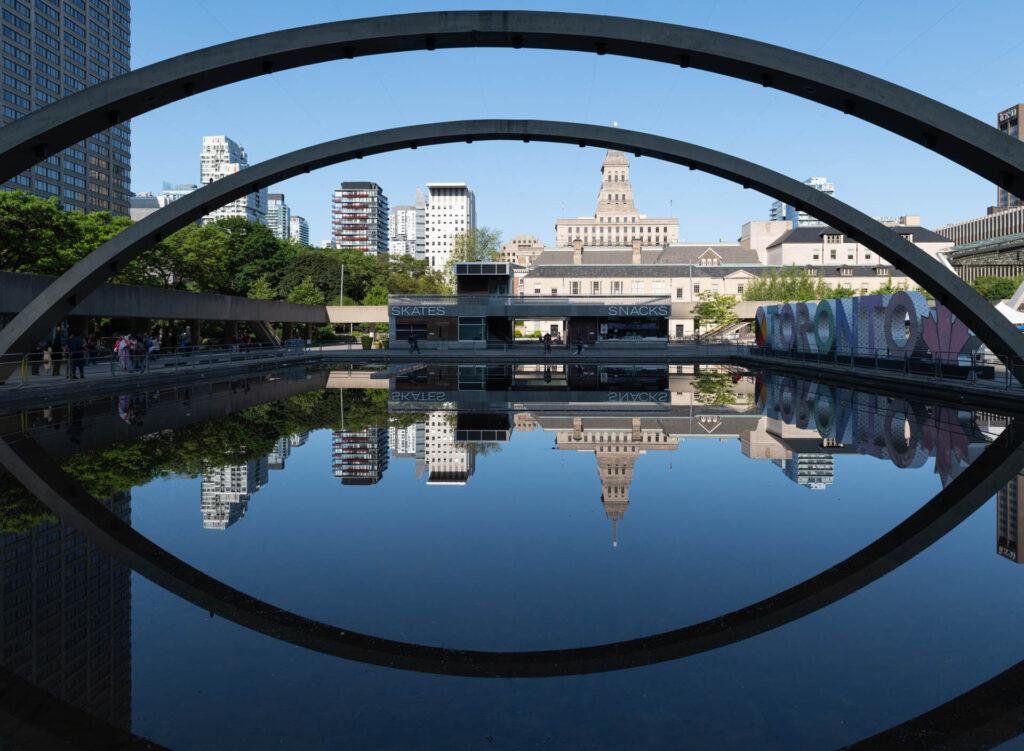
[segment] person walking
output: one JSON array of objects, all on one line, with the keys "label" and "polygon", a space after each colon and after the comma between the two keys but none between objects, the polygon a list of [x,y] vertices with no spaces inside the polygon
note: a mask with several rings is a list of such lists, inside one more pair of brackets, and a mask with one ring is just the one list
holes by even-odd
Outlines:
[{"label": "person walking", "polygon": [[130,352],[131,348],[129,336],[126,334],[119,337],[115,346],[115,351],[117,362],[121,370],[128,371],[130,366]]},{"label": "person walking", "polygon": [[180,346],[180,351],[184,354],[189,354],[191,343],[191,331],[190,326],[186,326],[179,338]]},{"label": "person walking", "polygon": [[546,333],[543,338],[544,348],[544,353],[547,354],[551,352],[552,343],[552,339],[550,333]]},{"label": "person walking", "polygon": [[84,346],[84,341],[77,333],[73,332],[68,340],[68,349],[70,365],[70,375],[71,379],[85,378],[84,371],[84,361],[85,357]]},{"label": "person walking", "polygon": [[584,347],[584,343],[582,337],[576,341],[576,355],[582,355]]},{"label": "person walking", "polygon": [[420,350],[418,346],[418,339],[415,333],[411,333],[408,339],[409,347],[409,353],[420,353]]},{"label": "person walking", "polygon": [[50,375],[51,373],[53,356],[53,349],[52,344],[48,343],[45,348],[42,354],[41,359],[43,366],[44,375]]}]

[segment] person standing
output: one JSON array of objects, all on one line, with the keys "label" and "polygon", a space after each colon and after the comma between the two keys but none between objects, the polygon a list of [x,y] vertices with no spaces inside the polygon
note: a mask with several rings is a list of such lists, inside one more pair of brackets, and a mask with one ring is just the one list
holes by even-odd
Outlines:
[{"label": "person standing", "polygon": [[83,339],[74,331],[68,339],[68,349],[70,365],[70,375],[71,379],[85,378],[84,373],[84,360],[85,356]]},{"label": "person standing", "polygon": [[97,362],[99,343],[98,338],[95,333],[90,333],[85,343],[86,355],[86,365],[92,365]]},{"label": "person standing", "polygon": [[408,339],[409,347],[409,353],[420,353],[420,350],[418,346],[418,339],[415,333],[411,333]]},{"label": "person standing", "polygon": [[190,326],[186,326],[185,329],[180,336],[180,348],[182,353],[187,355],[189,353],[191,344],[191,331]]},{"label": "person standing", "polygon": [[546,333],[543,338],[544,348],[544,353],[547,354],[551,352],[552,343],[552,339],[550,333]]}]

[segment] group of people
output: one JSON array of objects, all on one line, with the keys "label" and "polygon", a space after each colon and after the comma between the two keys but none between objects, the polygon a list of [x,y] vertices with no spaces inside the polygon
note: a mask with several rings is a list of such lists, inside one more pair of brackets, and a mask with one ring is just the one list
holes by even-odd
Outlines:
[{"label": "group of people", "polygon": [[99,358],[100,344],[97,334],[90,334],[84,338],[73,332],[66,340],[62,341],[59,335],[44,345],[36,345],[28,359],[32,375],[47,375],[60,376],[62,364],[66,359],[73,378],[84,378],[84,367],[95,363]]},{"label": "group of people", "polygon": [[125,371],[141,371],[145,369],[147,364],[158,356],[160,349],[159,336],[153,331],[142,334],[115,334],[114,356],[119,368]]}]

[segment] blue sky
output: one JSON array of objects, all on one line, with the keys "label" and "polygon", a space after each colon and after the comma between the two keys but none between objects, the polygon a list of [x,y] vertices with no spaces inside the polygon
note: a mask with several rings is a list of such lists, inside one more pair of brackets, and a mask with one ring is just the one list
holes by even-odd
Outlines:
[{"label": "blue sky", "polygon": [[[243,144],[252,163],[322,141],[381,128],[453,119],[496,117],[555,119],[619,126],[682,139],[735,154],[801,179],[825,175],[836,184],[836,196],[872,215],[920,214],[928,227],[979,215],[995,200],[995,186],[923,148],[856,119],[787,94],[710,73],[618,57],[565,52],[466,49],[374,56],[281,72],[198,95],[133,120],[133,190],[159,192],[162,182],[198,182],[201,136],[224,133]],[[806,2],[771,3],[737,0],[682,2],[592,0],[588,2],[520,2],[515,8],[620,14],[705,28],[781,45],[848,65],[917,91],[993,124],[997,112],[1024,99],[1018,68],[1024,42],[1013,30],[1024,22],[1024,3],[981,0]],[[529,233],[553,243],[555,219],[594,213],[603,151],[537,143],[478,143],[422,148],[331,167],[277,185],[294,212],[307,217],[314,245],[329,237],[330,193],[341,180],[373,180],[382,185],[392,205],[412,202],[414,188],[430,181],[466,181],[477,193],[478,223],[498,228],[504,238]],[[177,0],[171,3],[137,0],[132,8],[133,68],[224,41],[284,28],[372,15],[443,9],[506,8],[510,5],[482,0],[431,5],[415,2],[364,3],[311,0],[288,4],[258,0]],[[710,176],[645,159],[634,162],[632,175],[638,209],[649,216],[678,216],[681,238],[690,241],[735,240],[744,221],[766,218],[771,199]]]}]

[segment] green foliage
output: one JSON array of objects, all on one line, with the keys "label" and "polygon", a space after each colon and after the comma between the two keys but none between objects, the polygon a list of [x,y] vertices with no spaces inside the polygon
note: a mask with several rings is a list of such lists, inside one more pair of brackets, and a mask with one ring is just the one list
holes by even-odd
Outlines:
[{"label": "green foliage", "polygon": [[699,404],[720,406],[734,404],[737,400],[731,373],[722,371],[702,369],[694,382],[695,397]]},{"label": "green foliage", "polygon": [[250,287],[246,296],[252,299],[270,300],[276,298],[276,294],[272,286],[266,276],[260,276]]},{"label": "green foliage", "polygon": [[856,296],[857,292],[851,288],[843,287],[836,287],[829,290],[827,295],[824,299],[837,299],[850,298]]},{"label": "green foliage", "polygon": [[791,266],[779,272],[772,269],[747,285],[743,297],[744,301],[804,302],[814,300],[846,298],[856,296],[859,292],[843,287],[831,287],[817,273],[805,268]]},{"label": "green foliage", "polygon": [[361,304],[369,306],[376,306],[387,305],[388,299],[388,290],[379,285],[374,285],[364,298]]},{"label": "green foliage", "polygon": [[972,282],[971,286],[988,300],[996,301],[1011,298],[1024,279],[1024,275],[1019,275],[1014,277],[980,276]]},{"label": "green foliage", "polygon": [[342,402],[344,406],[344,429],[356,430],[368,427],[404,427],[427,419],[423,413],[413,413],[394,415],[389,414],[388,389],[344,389],[342,393]]},{"label": "green foliage", "polygon": [[739,318],[733,309],[737,302],[736,297],[732,295],[723,295],[709,291],[700,293],[698,302],[693,311],[695,317],[700,319],[702,323],[715,327],[726,326],[737,322]]},{"label": "green foliage", "polygon": [[324,297],[322,292],[314,285],[311,276],[306,276],[303,281],[291,289],[287,298],[288,302],[299,303],[313,305],[320,305],[324,304]]},{"label": "green foliage", "polygon": [[[55,275],[63,273],[101,244],[132,224],[128,218],[112,218],[109,212],[85,214],[63,210],[55,198],[45,200],[21,191],[0,193],[0,270]],[[130,272],[119,281],[134,281],[135,273]]]},{"label": "green foliage", "polygon": [[41,502],[36,499],[29,491],[9,474],[0,475],[0,532],[17,533],[22,533],[41,523],[57,521],[56,516]]},{"label": "green foliage", "polygon": [[477,227],[477,228],[456,234],[453,240],[453,248],[445,270],[451,275],[455,263],[463,262],[494,261],[500,257],[501,249],[501,233],[488,227]]},{"label": "green foliage", "polygon": [[883,285],[871,293],[880,295],[891,294],[908,289],[908,285],[906,282],[902,282],[894,284],[890,276],[887,280],[885,285]]},{"label": "green foliage", "polygon": [[279,438],[326,427],[337,428],[339,423],[337,392],[321,391],[301,395],[278,402],[258,406],[220,418],[159,433],[71,457],[63,462],[62,468],[78,480],[94,497],[106,497],[117,491],[126,491],[157,478],[177,474],[194,477],[210,467],[238,464],[267,455]]}]

